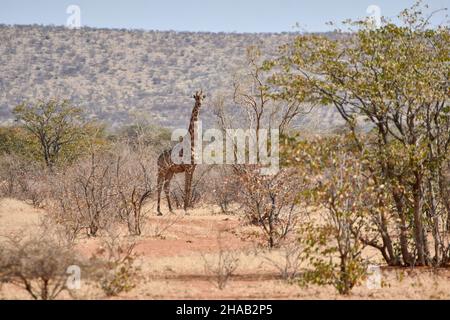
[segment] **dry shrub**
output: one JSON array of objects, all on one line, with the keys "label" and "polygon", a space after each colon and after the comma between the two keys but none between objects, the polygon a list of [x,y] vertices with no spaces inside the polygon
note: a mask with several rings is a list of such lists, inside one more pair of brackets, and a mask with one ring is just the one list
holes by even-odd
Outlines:
[{"label": "dry shrub", "polygon": [[[197,166],[192,179],[192,184],[190,198],[190,208],[193,208],[198,205],[205,201],[209,192],[210,188],[208,176],[211,169],[210,167],[201,167]],[[184,208],[184,200],[186,196],[185,191],[184,176],[182,180],[181,175],[172,180],[171,193],[171,198],[174,202],[176,208],[180,209]]]},{"label": "dry shrub", "polygon": [[223,290],[239,265],[239,260],[237,252],[233,250],[227,248],[223,246],[220,234],[219,233],[218,240],[219,249],[217,257],[208,258],[204,255],[202,255],[204,262],[204,270],[207,275],[212,277],[212,280],[219,290]]},{"label": "dry shrub", "polygon": [[274,257],[269,253],[273,253],[273,250],[267,254],[263,255],[264,260],[266,261],[277,270],[278,273],[284,281],[291,283],[299,277],[301,268],[302,258],[302,249],[296,241],[294,242],[284,243],[280,245],[279,252],[278,256]]},{"label": "dry shrub", "polygon": [[48,200],[51,196],[51,182],[53,178],[53,173],[46,168],[40,169],[33,166],[27,174],[25,179],[25,188],[23,191],[23,200],[30,202],[35,208],[45,208],[48,204]]},{"label": "dry shrub", "polygon": [[48,195],[48,183],[47,181],[50,176],[50,172],[42,168],[37,164],[29,161],[17,155],[12,155],[6,154],[0,157],[0,196],[13,198],[25,201],[29,201],[34,207],[42,207]]},{"label": "dry shrub", "polygon": [[147,212],[143,208],[152,195],[153,161],[151,154],[148,150],[134,150],[125,145],[118,144],[114,150],[107,152],[95,152],[89,158],[81,160],[74,164],[63,172],[58,173],[53,184],[54,191],[52,196],[54,200],[51,210],[55,215],[58,222],[65,226],[69,235],[75,239],[84,229],[88,236],[96,236],[99,231],[108,229],[120,222],[125,222],[131,235],[140,235],[144,216]]},{"label": "dry shrub", "polygon": [[70,244],[59,240],[51,236],[47,232],[41,235],[24,238],[23,236],[8,236],[6,241],[0,245],[0,282],[4,282],[13,284],[24,290],[34,299],[51,300],[56,298],[63,290],[69,290],[66,284],[69,276],[67,272],[68,267],[74,265],[81,267],[83,263],[77,256]]},{"label": "dry shrub", "polygon": [[239,180],[232,173],[230,168],[221,166],[218,170],[216,170],[209,180],[214,187],[212,196],[211,203],[215,204],[219,206],[223,214],[230,214],[234,213],[232,205],[238,202],[238,196],[240,188]]},{"label": "dry shrub", "polygon": [[[191,208],[202,204],[217,205],[221,208],[222,213],[227,214],[232,214],[231,205],[237,202],[237,195],[239,188],[239,181],[232,174],[230,168],[223,166],[199,166],[195,171],[192,184],[191,199]],[[174,179],[170,198],[174,200],[175,207],[179,209],[183,208],[185,196],[184,184],[184,180],[181,176]]]},{"label": "dry shrub", "polygon": [[96,236],[98,231],[106,229],[113,221],[117,216],[118,209],[117,204],[117,198],[113,187],[114,160],[110,157],[101,155],[92,154],[90,158],[81,160],[74,165],[63,172],[59,172],[55,180],[53,196],[55,201],[52,210],[56,217],[56,221],[60,223],[65,227],[68,234],[75,239],[81,231],[85,230],[88,236]]},{"label": "dry shrub", "polygon": [[140,235],[143,219],[148,212],[144,210],[144,206],[150,199],[152,192],[152,182],[153,174],[151,167],[154,161],[149,150],[143,149],[131,150],[128,146],[123,146],[115,162],[115,169],[113,183],[113,187],[116,191],[118,199],[119,214],[121,219],[125,221],[127,225],[130,234],[135,235]]},{"label": "dry shrub", "polygon": [[3,155],[0,159],[0,195],[4,197],[15,197],[21,194],[22,186],[24,183],[23,178],[25,175],[26,169],[27,167],[23,160],[22,162],[19,157],[11,155]]},{"label": "dry shrub", "polygon": [[176,224],[184,219],[184,216],[180,215],[166,215],[168,216],[160,217],[156,219],[150,223],[146,224],[145,229],[145,233],[150,235],[153,238],[165,239],[166,237],[167,232]]},{"label": "dry shrub", "polygon": [[307,206],[302,203],[302,209],[298,206],[299,192],[303,187],[301,178],[295,174],[295,170],[281,169],[275,175],[262,175],[257,168],[246,167],[240,169],[238,174],[241,185],[239,197],[246,220],[250,223],[259,226],[263,233],[264,239],[270,248],[277,246],[282,241],[295,229],[301,217],[302,210],[306,210]]},{"label": "dry shrub", "polygon": [[101,246],[94,255],[91,260],[93,271],[100,287],[107,296],[115,296],[123,292],[127,292],[134,288],[140,270],[135,266],[135,261],[137,256],[134,252],[134,250],[136,243],[132,241],[123,240],[123,237],[117,233],[111,232],[104,238]]}]

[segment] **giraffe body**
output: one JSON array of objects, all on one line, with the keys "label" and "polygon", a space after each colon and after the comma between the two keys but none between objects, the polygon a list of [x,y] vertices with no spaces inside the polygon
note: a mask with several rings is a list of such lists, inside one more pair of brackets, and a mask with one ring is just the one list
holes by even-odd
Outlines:
[{"label": "giraffe body", "polygon": [[169,211],[173,212],[170,200],[170,183],[174,175],[180,173],[185,173],[185,187],[184,210],[186,211],[190,204],[190,198],[193,174],[196,166],[194,162],[195,142],[194,132],[196,121],[197,123],[202,101],[205,97],[201,91],[196,93],[193,97],[195,100],[195,104],[193,108],[188,130],[191,142],[191,156],[190,163],[177,164],[173,162],[171,157],[172,149],[166,150],[158,157],[157,166],[158,166],[157,187],[158,196],[157,205],[157,209],[158,215],[162,215],[160,208],[161,194],[163,188],[167,199]]}]

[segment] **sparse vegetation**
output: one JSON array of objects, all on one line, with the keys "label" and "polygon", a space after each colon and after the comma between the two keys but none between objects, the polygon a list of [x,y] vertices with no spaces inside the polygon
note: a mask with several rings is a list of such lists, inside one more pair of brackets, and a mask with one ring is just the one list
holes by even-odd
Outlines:
[{"label": "sparse vegetation", "polygon": [[[366,266],[383,261],[383,275],[396,274],[395,284],[419,292],[428,284],[416,275],[430,270],[433,275],[433,297],[445,296],[435,279],[442,270],[447,281],[450,264],[450,187],[449,25],[432,26],[420,1],[400,14],[401,25],[385,19],[377,29],[367,21],[347,21],[350,30],[324,34],[253,35],[96,30],[85,27],[75,32],[54,27],[0,27],[0,74],[0,87],[7,93],[0,97],[0,118],[15,117],[16,123],[0,127],[0,233],[24,226],[22,235],[0,238],[0,287],[13,287],[35,299],[57,299],[67,289],[67,266],[81,266],[90,286],[95,279],[101,297],[119,296],[146,282],[170,283],[170,276],[184,283],[199,278],[209,280],[224,294],[230,280],[271,281],[270,285],[300,284],[302,289],[292,285],[285,295],[300,289],[299,298],[332,286],[339,295],[350,295],[368,275]],[[255,158],[259,164],[199,165],[195,172],[191,189],[185,194],[183,175],[174,176],[170,191],[176,212],[159,218],[155,204],[158,170],[157,155],[171,145],[169,127],[186,127],[190,92],[202,86],[210,97],[201,116],[205,128],[214,123],[227,140],[227,129],[255,129],[256,136],[242,131],[239,138],[231,137],[232,153],[227,160],[238,159],[238,142],[256,142],[260,148],[280,145],[280,169],[267,175],[264,153],[244,147],[244,159]],[[312,118],[327,122],[318,129],[340,123],[334,130],[309,131]],[[162,294],[196,298],[195,291],[176,289]],[[25,44],[33,49],[45,48],[40,59],[21,50]],[[261,135],[280,132],[279,142],[272,139],[262,146]],[[69,35],[90,45],[76,46],[65,44]],[[244,257],[242,253],[251,246],[263,254]],[[13,67],[27,57],[28,73]],[[34,86],[24,88],[20,81],[28,75]],[[142,254],[143,270],[137,267],[137,247]],[[174,166],[170,174],[180,174],[183,168]],[[63,60],[71,61],[54,70],[54,65]],[[150,110],[155,117],[145,117],[142,111]],[[54,92],[68,100],[50,98]],[[217,231],[217,247],[210,241]],[[200,251],[204,263],[199,266],[197,257]],[[190,214],[180,212],[189,203]],[[331,122],[324,114],[338,115]],[[267,289],[255,294],[265,298]],[[149,297],[160,296],[147,289]]]},{"label": "sparse vegetation", "polygon": [[169,215],[165,217],[158,219],[158,220],[146,225],[146,233],[150,235],[152,238],[165,239],[167,235],[167,234],[173,226],[183,220],[184,216],[180,215]]},{"label": "sparse vegetation", "polygon": [[68,228],[67,231],[74,240],[81,231],[85,231],[88,236],[96,237],[98,231],[107,229],[118,216],[120,205],[119,200],[113,187],[113,181],[115,170],[115,159],[108,154],[94,154],[88,158],[79,161],[75,165],[60,173],[56,176],[56,180],[54,194],[55,203],[52,211],[54,212],[56,220]]},{"label": "sparse vegetation", "polygon": [[[289,283],[293,283],[300,277],[301,273],[301,265],[303,261],[303,248],[295,241],[287,241],[280,245],[279,252],[279,256],[273,257],[269,254],[262,252],[264,260],[268,262],[267,263],[275,268],[283,280]],[[269,251],[270,254],[274,251]]]},{"label": "sparse vegetation", "polygon": [[[122,30],[83,28],[78,32],[55,26],[8,26],[0,24],[0,72],[2,76],[2,92],[8,93],[0,98],[0,122],[11,120],[13,107],[25,101],[34,101],[39,98],[56,97],[66,97],[72,104],[80,107],[89,115],[94,115],[112,125],[129,125],[139,119],[160,127],[185,128],[185,119],[190,113],[191,102],[187,98],[196,90],[203,88],[212,98],[222,93],[231,98],[233,93],[233,74],[246,65],[246,49],[252,45],[260,46],[261,54],[266,58],[274,57],[279,46],[293,38],[296,34],[255,34]],[[328,109],[323,108],[313,125],[322,128],[334,127],[337,118]],[[207,109],[203,115],[204,124],[211,126],[216,122],[213,113]]]},{"label": "sparse vegetation", "polygon": [[146,213],[144,207],[150,198],[153,190],[152,185],[152,172],[150,169],[153,163],[150,150],[147,148],[139,149],[134,151],[130,150],[124,145],[115,162],[115,169],[112,185],[117,193],[119,204],[119,216],[126,221],[130,234],[136,235],[140,235],[143,221],[143,217]]},{"label": "sparse vegetation", "polygon": [[97,251],[91,261],[91,263],[95,270],[93,270],[98,281],[100,287],[107,296],[116,296],[123,292],[127,292],[135,287],[139,269],[135,265],[135,261],[137,256],[134,252],[135,242],[125,241],[119,233],[110,232],[103,240],[101,247]]},{"label": "sparse vegetation", "polygon": [[68,277],[67,268],[72,265],[83,266],[83,262],[69,244],[62,242],[50,235],[45,234],[30,237],[16,236],[13,235],[8,237],[6,242],[0,243],[0,282],[14,284],[27,292],[32,299],[51,300],[56,299],[61,292],[69,289],[66,284]]},{"label": "sparse vegetation", "polygon": [[248,223],[258,226],[262,232],[264,241],[268,247],[272,248],[277,246],[291,234],[295,229],[302,215],[306,210],[299,207],[297,201],[298,197],[296,191],[301,190],[300,177],[293,171],[283,169],[273,175],[262,175],[257,168],[255,169],[241,169],[239,172],[239,181],[241,188],[239,192],[239,199],[243,209],[244,216]]},{"label": "sparse vegetation", "polygon": [[213,257],[207,257],[203,255],[205,273],[213,278],[213,281],[219,290],[223,290],[227,285],[230,279],[238,267],[239,265],[239,259],[237,253],[223,245],[223,241],[219,233],[217,240],[219,248],[217,256]]}]

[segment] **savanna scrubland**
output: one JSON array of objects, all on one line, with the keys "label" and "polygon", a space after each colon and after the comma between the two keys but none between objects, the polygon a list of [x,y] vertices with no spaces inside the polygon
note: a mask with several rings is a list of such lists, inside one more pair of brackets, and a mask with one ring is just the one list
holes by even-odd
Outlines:
[{"label": "savanna scrubland", "polygon": [[[30,298],[35,299],[174,299],[185,298],[374,299],[449,299],[450,219],[450,181],[449,30],[448,25],[430,26],[427,8],[419,3],[400,14],[399,25],[386,20],[377,29],[368,21],[348,21],[349,30],[335,32],[333,36],[317,34],[286,35],[284,43],[258,45],[242,40],[247,48],[241,55],[243,66],[224,86],[231,94],[210,94],[200,114],[207,110],[216,128],[224,131],[229,128],[278,129],[280,133],[280,170],[272,175],[261,175],[259,164],[197,165],[190,194],[185,194],[183,176],[172,181],[170,193],[175,209],[172,214],[163,206],[163,216],[156,216],[155,201],[157,158],[161,152],[172,145],[169,129],[161,127],[164,123],[143,118],[131,123],[128,117],[120,127],[93,115],[96,109],[87,109],[70,95],[58,94],[39,99],[29,95],[7,112],[16,122],[0,128],[0,297],[4,299]],[[299,125],[323,108],[332,110],[341,125],[322,132],[307,130]],[[107,42],[99,38],[104,31],[81,29],[76,41],[96,39],[96,45],[107,46]],[[52,30],[38,41],[50,41],[54,36],[70,38],[72,31]],[[12,37],[20,28],[2,27],[0,35],[21,43],[21,37]],[[123,35],[144,37],[158,34],[123,31]],[[25,51],[8,48],[11,57],[19,58]],[[184,80],[192,86],[199,85],[194,73]],[[29,93],[40,84],[28,79]],[[127,91],[119,85],[113,91],[122,96]],[[379,274],[370,273],[370,265],[380,266]],[[177,114],[186,128],[190,115],[181,117]],[[77,287],[76,270],[80,271],[81,286]],[[187,197],[190,205],[186,211],[181,208]],[[67,85],[77,97],[78,88]],[[173,109],[161,102],[168,114]],[[131,50],[123,47],[122,53],[127,56]],[[133,48],[143,50],[138,41]],[[129,69],[130,76],[139,74]],[[165,69],[153,66],[160,73]]]}]

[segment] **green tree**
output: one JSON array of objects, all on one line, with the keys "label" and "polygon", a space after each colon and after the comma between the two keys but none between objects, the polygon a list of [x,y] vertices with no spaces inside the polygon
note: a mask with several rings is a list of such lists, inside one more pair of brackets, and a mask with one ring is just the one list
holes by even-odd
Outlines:
[{"label": "green tree", "polygon": [[70,105],[67,100],[61,101],[51,99],[47,101],[40,101],[35,104],[22,103],[14,108],[13,112],[16,118],[31,135],[35,141],[41,158],[47,167],[51,168],[59,162],[63,162],[70,161],[79,156],[89,143],[100,143],[96,140],[103,134],[103,128],[90,122],[85,120],[81,109]]},{"label": "green tree", "polygon": [[309,188],[302,192],[303,203],[309,203],[316,204],[316,214],[308,216],[306,220],[302,222],[298,237],[302,253],[300,257],[310,267],[302,275],[300,283],[306,285],[310,283],[321,285],[333,285],[340,294],[349,294],[353,287],[359,283],[365,275],[367,262],[362,256],[362,252],[368,242],[360,240],[370,234],[368,218],[377,210],[377,202],[379,198],[372,179],[366,174],[364,165],[361,161],[361,156],[354,143],[346,134],[342,136],[330,136],[306,139],[290,139],[283,145],[281,149],[286,166],[295,166],[306,181]]},{"label": "green tree", "polygon": [[7,126],[3,127],[0,127],[0,155],[8,154],[9,155],[17,155],[24,159],[29,160],[36,159],[37,155],[37,146],[35,142],[30,135],[28,131],[23,128],[19,126]]},{"label": "green tree", "polygon": [[[411,8],[403,11],[399,16],[402,23],[397,25],[385,19],[383,25],[376,29],[367,21],[348,22],[352,28],[350,33],[339,32],[337,40],[318,35],[299,36],[294,42],[283,47],[280,59],[270,63],[279,70],[272,78],[273,85],[283,92],[334,106],[346,123],[359,150],[363,156],[361,160],[378,189],[382,188],[388,194],[378,206],[388,210],[382,210],[373,216],[373,226],[378,232],[378,238],[367,243],[381,251],[389,265],[447,265],[450,261],[449,235],[447,226],[450,216],[448,199],[449,187],[446,177],[450,155],[450,107],[448,103],[450,65],[449,60],[449,26],[430,27],[430,16],[425,14],[419,1]],[[385,211],[394,213],[394,220],[386,217]],[[361,134],[361,129],[371,129],[370,135]],[[433,237],[433,246],[429,242],[429,235]]]}]

